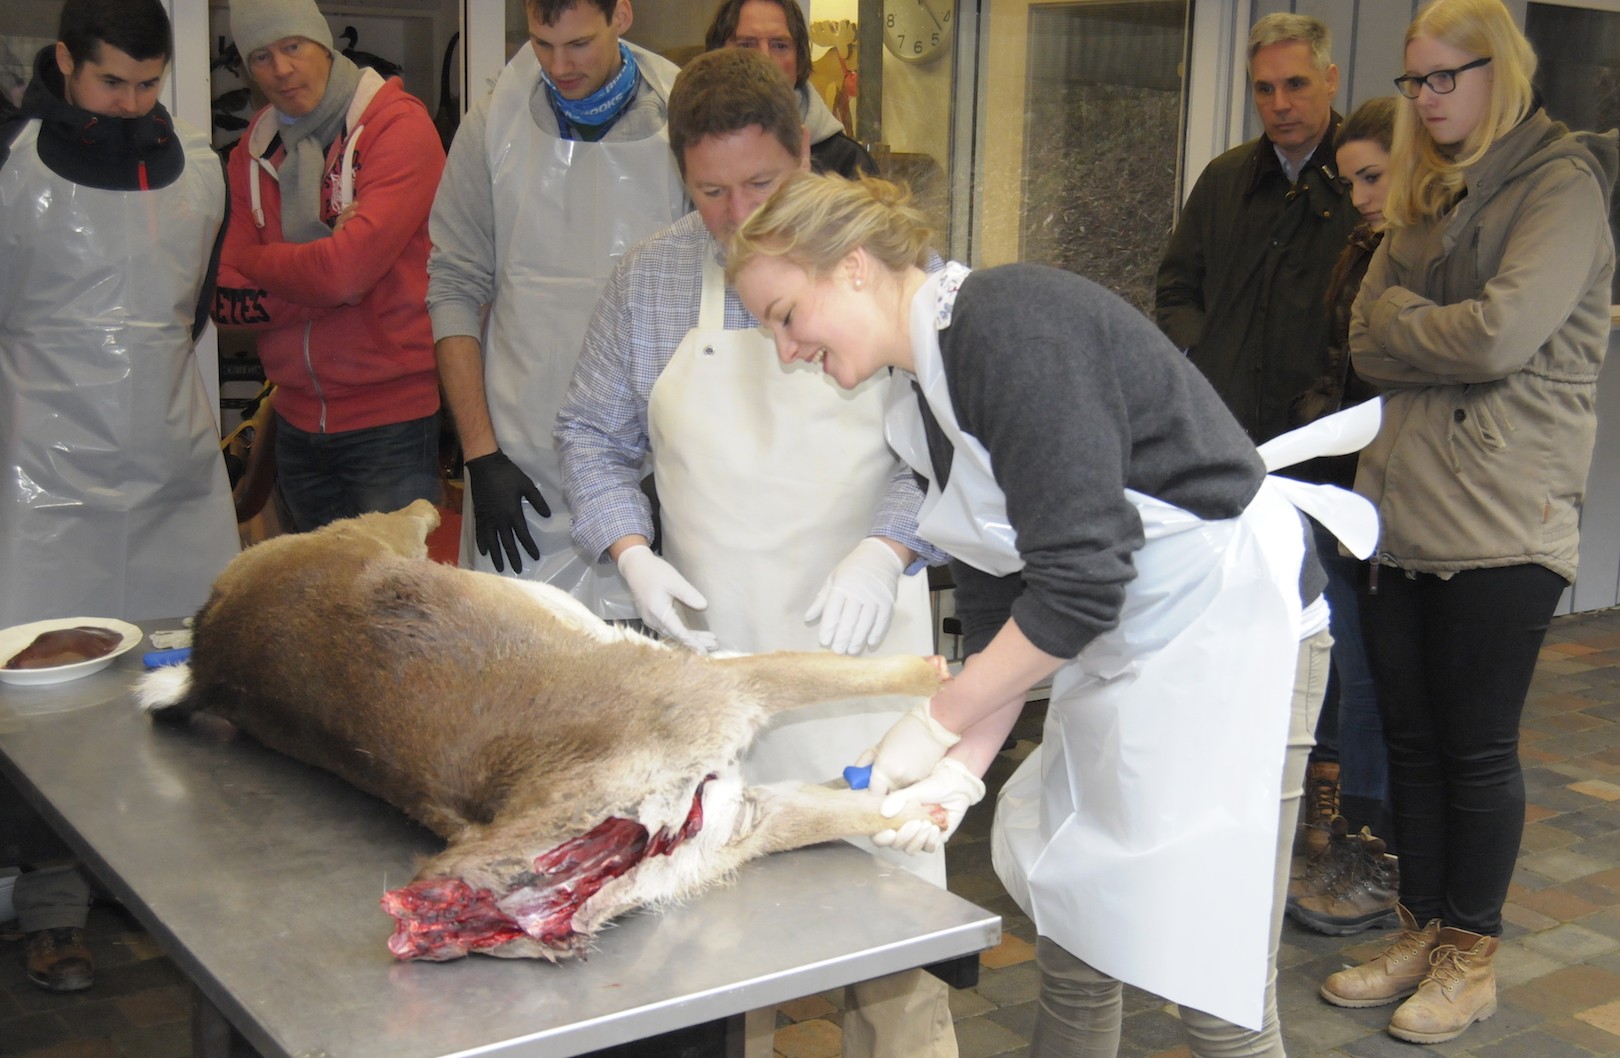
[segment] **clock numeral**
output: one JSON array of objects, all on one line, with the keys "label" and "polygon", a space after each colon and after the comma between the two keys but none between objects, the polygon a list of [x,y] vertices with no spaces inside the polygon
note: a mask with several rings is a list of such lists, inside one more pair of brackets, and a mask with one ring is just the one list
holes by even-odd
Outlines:
[{"label": "clock numeral", "polygon": [[948,7],[946,10],[941,13],[940,20],[942,24],[949,23],[952,17],[953,8]]},{"label": "clock numeral", "polygon": [[923,42],[919,39],[914,42],[912,51],[914,55],[919,55],[923,54]]},{"label": "clock numeral", "polygon": [[893,12],[886,13],[886,27],[892,29],[895,25],[896,17]]}]

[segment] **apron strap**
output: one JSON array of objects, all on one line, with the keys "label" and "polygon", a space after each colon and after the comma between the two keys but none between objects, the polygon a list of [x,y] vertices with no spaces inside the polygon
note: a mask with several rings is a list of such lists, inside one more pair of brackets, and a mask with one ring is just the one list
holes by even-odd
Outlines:
[{"label": "apron strap", "polygon": [[707,238],[703,263],[703,280],[698,329],[707,332],[724,330],[725,294],[724,271],[717,258],[717,246],[712,237]]},{"label": "apron strap", "polygon": [[[1320,419],[1261,444],[1258,448],[1268,471],[1277,471],[1317,457],[1346,454],[1361,450],[1375,438],[1381,423],[1381,400],[1376,398]],[[1320,522],[1357,558],[1366,559],[1375,551],[1378,535],[1377,511],[1367,499],[1338,486],[1305,482],[1273,475],[1269,478],[1294,506]]]}]

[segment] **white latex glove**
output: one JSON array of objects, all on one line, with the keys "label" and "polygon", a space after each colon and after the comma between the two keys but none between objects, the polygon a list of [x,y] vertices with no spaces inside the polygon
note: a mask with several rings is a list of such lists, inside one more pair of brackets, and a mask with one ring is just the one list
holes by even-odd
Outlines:
[{"label": "white latex glove", "polygon": [[717,648],[717,639],[712,632],[688,628],[673,604],[678,600],[696,611],[706,609],[708,601],[671,564],[652,552],[649,546],[639,543],[622,551],[617,560],[617,567],[630,588],[639,615],[649,627],[699,653],[706,654]]},{"label": "white latex glove", "polygon": [[868,788],[878,795],[886,795],[895,790],[912,785],[928,776],[950,748],[960,741],[960,736],[943,727],[929,712],[927,701],[922,701],[904,714],[885,734],[878,745],[865,751],[856,762],[857,767],[872,766]]},{"label": "white latex glove", "polygon": [[826,579],[804,617],[805,622],[820,620],[819,643],[838,653],[856,655],[878,644],[886,632],[893,615],[900,577],[904,574],[904,564],[894,549],[875,537],[865,537],[842,559]]},{"label": "white latex glove", "polygon": [[917,783],[887,795],[879,809],[883,816],[893,818],[909,807],[939,805],[945,812],[948,821],[943,829],[928,819],[910,819],[897,829],[879,832],[872,839],[875,845],[896,848],[909,854],[932,853],[943,845],[957,830],[968,808],[982,800],[986,791],[984,783],[954,757],[941,760],[928,777]]}]

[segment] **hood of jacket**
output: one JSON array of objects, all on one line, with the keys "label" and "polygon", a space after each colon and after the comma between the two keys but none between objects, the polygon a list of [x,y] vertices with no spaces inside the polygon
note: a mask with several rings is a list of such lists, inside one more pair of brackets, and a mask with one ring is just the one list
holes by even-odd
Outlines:
[{"label": "hood of jacket", "polygon": [[1611,198],[1620,168],[1620,134],[1615,129],[1604,133],[1572,132],[1562,123],[1549,118],[1544,110],[1537,109],[1516,127],[1500,138],[1479,162],[1465,172],[1468,197],[1483,197],[1502,185],[1540,169],[1543,165],[1560,158],[1567,158],[1588,167]]},{"label": "hood of jacket", "polygon": [[57,175],[77,184],[103,190],[122,191],[164,187],[177,180],[185,165],[184,149],[168,111],[160,103],[140,118],[122,118],[97,115],[66,101],[64,79],[56,64],[54,45],[45,46],[35,55],[33,76],[21,102],[24,116],[41,122],[37,146],[42,161]]},{"label": "hood of jacket", "polygon": [[813,91],[808,82],[796,89],[799,96],[801,119],[804,125],[809,131],[810,143],[817,144],[845,131],[842,122],[835,116],[822,99],[819,94]]}]

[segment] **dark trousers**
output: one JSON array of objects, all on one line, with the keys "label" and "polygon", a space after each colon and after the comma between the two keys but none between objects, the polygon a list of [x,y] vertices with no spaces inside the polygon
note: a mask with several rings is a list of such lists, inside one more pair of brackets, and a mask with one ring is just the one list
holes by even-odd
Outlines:
[{"label": "dark trousers", "polygon": [[364,513],[395,511],[419,498],[438,503],[443,497],[439,460],[439,414],[383,426],[333,433],[311,433],[300,430],[278,416],[276,439],[277,484],[297,532],[309,532],[333,521]]},{"label": "dark trousers", "polygon": [[1387,748],[1396,837],[1401,857],[1400,898],[1420,924],[1438,918],[1444,925],[1490,935],[1501,934],[1501,915],[1522,835],[1526,799],[1518,754],[1519,722],[1542,642],[1566,581],[1545,567],[1528,565],[1463,571],[1447,579],[1427,574],[1409,576],[1389,566],[1379,569],[1376,592],[1361,597],[1363,629],[1378,696]]}]

